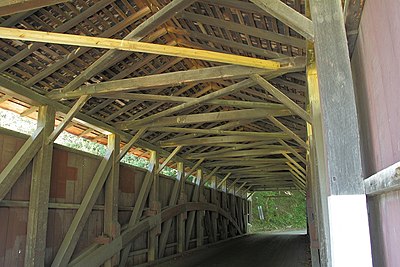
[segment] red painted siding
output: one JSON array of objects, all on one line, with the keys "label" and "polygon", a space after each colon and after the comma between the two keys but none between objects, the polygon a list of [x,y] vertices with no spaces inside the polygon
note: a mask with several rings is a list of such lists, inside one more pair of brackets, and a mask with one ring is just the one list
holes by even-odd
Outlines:
[{"label": "red painted siding", "polygon": [[[352,59],[352,65],[357,98],[365,178],[395,163],[400,161],[400,110],[398,101],[400,97],[400,0],[371,0],[366,2],[362,16],[357,43]],[[388,194],[369,198],[370,225],[374,262],[374,266],[384,267],[389,266],[400,266],[400,255],[398,251],[400,244],[400,192],[393,192]]]}]

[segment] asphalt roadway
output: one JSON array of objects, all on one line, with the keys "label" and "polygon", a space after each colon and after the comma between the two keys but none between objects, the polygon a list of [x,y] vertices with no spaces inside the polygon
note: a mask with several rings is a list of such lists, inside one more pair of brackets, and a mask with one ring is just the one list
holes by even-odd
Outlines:
[{"label": "asphalt roadway", "polygon": [[184,253],[183,256],[172,259],[167,262],[154,265],[152,266],[167,267],[251,267],[255,266],[272,267],[310,267],[310,263],[308,249],[309,244],[306,235],[301,232],[288,232],[284,233],[258,233],[245,236],[202,249]]}]

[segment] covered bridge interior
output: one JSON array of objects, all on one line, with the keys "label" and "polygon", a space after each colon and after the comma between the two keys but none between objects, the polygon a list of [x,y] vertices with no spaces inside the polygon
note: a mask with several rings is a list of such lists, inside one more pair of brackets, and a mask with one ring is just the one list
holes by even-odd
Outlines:
[{"label": "covered bridge interior", "polygon": [[[394,266],[400,260],[395,250],[399,242],[398,215],[389,215],[400,206],[398,192],[385,192],[397,189],[399,168],[394,164],[400,160],[399,113],[395,102],[399,77],[395,72],[400,63],[397,46],[400,7],[395,0],[386,5],[370,0],[200,0],[0,0],[0,107],[37,119],[37,130],[30,136],[0,129],[0,266],[132,266],[155,263],[161,259],[216,242],[244,235],[248,232],[251,195],[257,191],[302,191],[307,199],[308,233],[313,266]],[[63,130],[108,146],[105,157],[97,157],[53,144]],[[147,169],[136,168],[119,162],[128,152],[151,161]],[[165,166],[178,170],[176,177],[168,177],[160,173]],[[385,42],[386,51],[378,50],[379,40]],[[392,19],[397,27],[388,25]]]}]

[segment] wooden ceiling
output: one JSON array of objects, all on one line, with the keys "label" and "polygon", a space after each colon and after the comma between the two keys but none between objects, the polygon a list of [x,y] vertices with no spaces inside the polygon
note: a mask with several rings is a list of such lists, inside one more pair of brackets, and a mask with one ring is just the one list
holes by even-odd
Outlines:
[{"label": "wooden ceiling", "polygon": [[[229,183],[236,182],[249,190],[305,188],[306,122],[310,118],[306,110],[306,41],[299,29],[294,30],[256,5],[257,1],[219,0],[188,1],[146,0],[75,0],[71,1],[42,1],[40,6],[32,6],[20,13],[22,7],[0,7],[0,27],[66,34],[66,42],[48,40],[43,35],[43,42],[21,40],[4,38],[0,39],[0,97],[1,106],[34,117],[38,103],[56,105],[61,119],[80,97],[82,107],[66,130],[104,144],[107,132],[122,133],[125,143],[142,128],[141,135],[132,152],[140,156],[146,156],[149,149],[157,149],[164,159],[172,152],[189,167],[201,161],[201,166],[209,175],[212,171],[221,179],[228,176]],[[165,45],[178,48],[190,48],[194,54],[193,58],[172,56],[164,52],[148,53],[79,46],[73,45],[85,39],[69,35],[78,35]],[[265,63],[273,61],[281,64],[276,70],[221,63],[227,58],[220,53],[212,60],[199,59],[198,50],[202,50],[246,57],[245,62],[260,58]],[[303,0],[286,0],[284,4],[302,14],[306,13]],[[166,4],[176,5],[166,12]]]}]

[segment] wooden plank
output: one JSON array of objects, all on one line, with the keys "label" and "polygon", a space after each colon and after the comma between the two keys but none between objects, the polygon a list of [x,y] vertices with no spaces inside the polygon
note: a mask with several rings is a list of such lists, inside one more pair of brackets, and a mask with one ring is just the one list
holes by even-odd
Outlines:
[{"label": "wooden plank", "polygon": [[[204,216],[205,212],[203,211],[197,211],[196,214],[196,247],[200,247],[203,245],[204,237]],[[202,185],[203,175],[202,169],[198,169],[196,177],[197,177],[196,185],[197,183],[199,187],[199,199],[200,201],[204,201],[204,189]]]},{"label": "wooden plank", "polygon": [[[151,151],[150,161],[154,163],[154,170],[152,176],[152,183],[151,188],[149,194],[149,215],[154,217],[161,213],[160,190],[160,179],[158,170],[160,170],[159,163],[159,158],[157,152]],[[155,228],[151,229],[148,233],[148,241],[147,262],[151,262],[157,259],[158,255],[158,235],[161,234],[161,221]]]},{"label": "wooden plank", "polygon": [[[112,163],[110,174],[107,179],[105,185],[104,215],[104,234],[112,240],[116,239],[120,234],[120,226],[118,220],[119,185],[120,173],[120,163],[118,159],[120,152],[120,139],[118,135],[112,134],[108,136],[108,140],[107,144],[109,149],[114,151],[113,155],[110,159]],[[114,257],[106,261],[104,265],[106,267],[110,267],[114,266],[118,264],[119,258],[117,254]]]},{"label": "wooden plank", "polygon": [[[123,40],[140,41],[158,27],[184,9],[192,4],[195,0],[173,0],[151,17],[145,21],[137,27],[124,38]],[[64,88],[64,92],[66,92],[74,90],[95,75],[115,64],[127,57],[132,53],[130,52],[123,52],[116,50],[108,51],[81,73],[72,81]]]},{"label": "wooden plank", "polygon": [[72,92],[66,92],[62,89],[58,90],[53,90],[47,95],[53,99],[63,99],[76,98],[85,95],[104,95],[129,91],[161,88],[162,87],[186,84],[191,83],[207,82],[215,80],[221,80],[245,78],[252,74],[258,74],[270,79],[275,78],[284,74],[304,70],[303,62],[296,62],[296,64],[282,68],[279,70],[268,70],[251,67],[237,66],[231,65],[187,70],[168,73],[150,75],[142,77],[138,77],[109,81],[96,84],[84,85]]},{"label": "wooden plank", "polygon": [[232,174],[232,172],[229,172],[217,185],[217,189],[223,185]]},{"label": "wooden plank", "polygon": [[108,175],[111,169],[112,164],[113,150],[108,150],[106,156],[102,160],[95,174],[83,199],[80,207],[76,213],[72,222],[68,230],[52,263],[52,267],[60,266],[67,266],[85,225],[89,217],[93,207],[98,197]]},{"label": "wooden plank", "polygon": [[12,187],[41,147],[44,129],[40,126],[24,144],[7,165],[0,174],[0,200],[2,200],[6,195]]},{"label": "wooden plank", "polygon": [[12,15],[12,14],[34,10],[44,7],[58,4],[67,2],[70,0],[4,0],[0,2],[0,16]]},{"label": "wooden plank", "polygon": [[371,176],[364,180],[365,191],[367,195],[376,195],[398,190],[400,189],[400,162],[398,162]]},{"label": "wooden plank", "polygon": [[273,16],[297,32],[301,35],[308,40],[313,41],[314,39],[314,32],[313,25],[312,21],[280,0],[250,0],[255,4],[265,11]]},{"label": "wooden plank", "polygon": [[293,147],[289,145],[284,141],[282,139],[278,139],[278,142],[288,149],[292,154],[296,156],[297,160],[298,159],[305,164],[306,164],[306,159],[296,151]]},{"label": "wooden plank", "polygon": [[248,79],[243,81],[242,81],[227,87],[200,97],[193,100],[165,110],[155,114],[149,116],[143,119],[139,120],[133,120],[124,122],[123,128],[133,128],[141,125],[145,125],[150,123],[154,121],[159,118],[167,116],[172,114],[177,113],[194,106],[199,105],[207,101],[220,97],[231,94],[239,90],[246,89],[256,84],[252,80]]},{"label": "wooden plank", "polygon": [[259,75],[255,74],[250,76],[250,77],[269,93],[272,95],[287,107],[304,120],[310,123],[311,125],[311,117],[304,109],[299,106],[292,100],[287,96]]},{"label": "wooden plank", "polygon": [[130,141],[126,143],[119,154],[117,160],[120,161],[128,152],[131,148],[139,139],[146,131],[146,129],[144,128],[142,128],[132,137]]},{"label": "wooden plank", "polygon": [[38,120],[38,127],[43,128],[43,135],[40,141],[40,149],[33,160],[32,178],[30,196],[28,215],[25,260],[25,266],[43,266],[45,262],[46,240],[48,216],[48,207],[50,188],[51,171],[52,163],[53,143],[47,143],[46,141],[47,137],[51,134],[54,128],[55,118],[55,111],[52,107],[46,106],[41,106],[39,109]]},{"label": "wooden plank", "polygon": [[49,143],[54,142],[62,131],[67,127],[74,117],[80,110],[84,105],[89,98],[89,96],[85,95],[79,98],[73,106],[68,112],[65,117],[62,121],[50,135],[48,138],[47,142]]},{"label": "wooden plank", "polygon": [[[177,218],[177,253],[183,253],[185,249],[185,221],[187,217],[187,213],[185,212],[180,214],[179,214]],[[178,202],[180,204],[184,204],[187,202],[186,187],[186,180],[183,178],[185,177],[184,172],[184,166],[182,162],[178,162],[177,169],[179,173],[182,173],[180,183],[180,194]]]},{"label": "wooden plank", "polygon": [[[196,211],[193,211],[189,212],[187,221],[186,225],[185,240],[185,250],[189,250],[190,241],[192,233],[193,227],[196,217]],[[191,202],[199,202],[200,196],[200,190],[202,181],[202,177],[201,172],[198,171],[196,178],[195,183],[194,191],[192,197]]]}]

